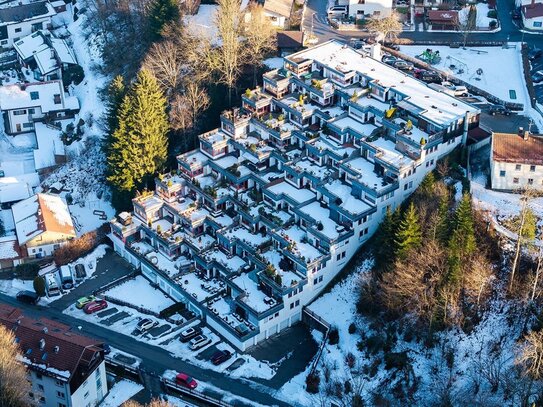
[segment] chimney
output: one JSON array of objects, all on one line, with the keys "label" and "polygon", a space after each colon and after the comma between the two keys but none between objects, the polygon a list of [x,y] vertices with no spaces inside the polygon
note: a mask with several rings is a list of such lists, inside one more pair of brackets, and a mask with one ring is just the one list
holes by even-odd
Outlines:
[{"label": "chimney", "polygon": [[531,8],[534,8],[535,6],[535,2],[536,4],[535,0],[532,0],[531,3]]},{"label": "chimney", "polygon": [[45,326],[42,330],[43,333],[47,334],[48,332],[48,328],[46,327]]},{"label": "chimney", "polygon": [[44,339],[40,339],[39,344],[40,350],[43,351],[45,346],[45,341]]},{"label": "chimney", "polygon": [[525,131],[523,135],[523,139],[526,140],[530,139],[529,138],[530,133],[529,131]]}]

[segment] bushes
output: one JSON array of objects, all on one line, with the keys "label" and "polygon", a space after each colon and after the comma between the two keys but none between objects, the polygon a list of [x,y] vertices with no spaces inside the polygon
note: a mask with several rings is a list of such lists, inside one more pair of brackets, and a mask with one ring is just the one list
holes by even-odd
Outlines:
[{"label": "bushes", "polygon": [[71,240],[56,250],[53,255],[55,263],[59,266],[68,264],[85,255],[94,249],[94,247],[98,245],[102,239],[109,225],[105,224],[96,231],[89,232],[84,234],[80,237]]},{"label": "bushes", "polygon": [[388,370],[395,369],[402,370],[406,368],[409,364],[409,360],[407,352],[401,352],[397,353],[391,352],[393,353],[386,353],[384,358],[385,362],[385,369]]},{"label": "bushes", "polygon": [[159,317],[163,318],[170,317],[175,314],[181,312],[186,309],[186,305],[184,303],[180,302],[181,303],[176,303],[164,309],[159,312]]},{"label": "bushes", "polygon": [[83,68],[78,65],[74,65],[67,68],[63,71],[63,84],[65,87],[69,86],[72,82],[76,85],[80,84],[85,77]]},{"label": "bushes", "polygon": [[306,390],[308,393],[317,394],[319,391],[320,381],[320,377],[318,373],[319,372],[315,372],[310,374],[306,377]]},{"label": "bushes", "polygon": [[334,345],[338,344],[339,340],[339,332],[337,328],[336,327],[332,327],[334,328],[331,328],[328,337],[328,341],[330,345]]},{"label": "bushes", "polygon": [[489,10],[487,14],[487,16],[488,18],[497,19],[498,15],[497,14],[497,10]]},{"label": "bushes", "polygon": [[356,326],[354,322],[349,325],[348,330],[349,334],[354,334],[356,331]]},{"label": "bushes", "polygon": [[33,282],[33,286],[34,290],[40,297],[44,297],[46,294],[46,287],[44,278],[40,276],[35,277],[35,278]]},{"label": "bushes", "polygon": [[31,280],[35,278],[40,268],[38,264],[30,263],[26,263],[28,264],[21,264],[16,266],[15,269],[16,274],[22,279],[25,280]]}]

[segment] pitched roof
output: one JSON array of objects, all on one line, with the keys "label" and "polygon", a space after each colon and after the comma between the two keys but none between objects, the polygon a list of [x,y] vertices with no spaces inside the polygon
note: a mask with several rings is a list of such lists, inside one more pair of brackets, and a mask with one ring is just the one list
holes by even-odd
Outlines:
[{"label": "pitched roof", "polygon": [[492,143],[492,152],[494,161],[526,164],[535,165],[543,165],[543,136],[539,135],[529,135],[527,140],[524,140],[523,137],[517,134],[503,133],[494,133]]},{"label": "pitched roof", "polygon": [[49,14],[55,14],[46,1],[37,2],[9,7],[4,8],[0,9],[0,24],[5,23],[18,22],[29,19],[42,16]]},{"label": "pitched roof", "polygon": [[12,206],[12,211],[15,223],[18,240],[20,245],[24,244],[35,237],[46,231],[59,233],[75,237],[76,235],[70,213],[67,204],[60,197],[47,194],[37,194]]},{"label": "pitched roof", "polygon": [[523,5],[522,9],[524,16],[528,19],[535,18],[543,16],[543,3],[534,3],[536,4]]},{"label": "pitched roof", "polygon": [[457,21],[458,17],[458,12],[454,10],[432,10],[428,11],[428,19],[434,22],[444,22],[453,23]]},{"label": "pitched roof", "polygon": [[304,31],[277,31],[277,46],[280,48],[299,48],[303,46],[303,39]]},{"label": "pitched roof", "polygon": [[293,3],[293,0],[265,0],[263,8],[265,10],[288,18],[290,15]]},{"label": "pitched roof", "polygon": [[22,361],[27,364],[44,370],[54,376],[65,378],[69,382],[76,372],[81,371],[95,363],[96,359],[101,356],[101,342],[78,334],[72,333],[69,326],[43,318],[38,320],[32,319],[24,316],[20,309],[5,304],[0,304],[0,323],[13,331],[22,354]]},{"label": "pitched roof", "polygon": [[17,240],[16,236],[6,236],[4,237],[0,237],[0,260],[9,260],[16,259],[20,257],[20,249]]}]

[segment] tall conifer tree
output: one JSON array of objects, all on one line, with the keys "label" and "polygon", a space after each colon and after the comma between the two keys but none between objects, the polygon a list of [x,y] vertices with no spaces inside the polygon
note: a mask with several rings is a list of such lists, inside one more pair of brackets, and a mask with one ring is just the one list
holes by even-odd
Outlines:
[{"label": "tall conifer tree", "polygon": [[395,243],[397,248],[397,254],[398,258],[405,258],[410,250],[420,247],[422,240],[422,234],[418,216],[413,203],[411,203],[405,212],[396,233]]}]

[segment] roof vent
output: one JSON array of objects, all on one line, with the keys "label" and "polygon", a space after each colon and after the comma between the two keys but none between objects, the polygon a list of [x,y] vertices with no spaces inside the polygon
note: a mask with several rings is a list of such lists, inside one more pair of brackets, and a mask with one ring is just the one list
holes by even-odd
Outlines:
[{"label": "roof vent", "polygon": [[42,337],[42,339],[40,339],[39,344],[40,350],[42,350],[43,351],[45,347],[45,341]]},{"label": "roof vent", "polygon": [[456,107],[457,105],[458,104],[453,102],[452,105]]},{"label": "roof vent", "polygon": [[47,334],[48,332],[48,328],[46,327],[45,326],[42,330],[43,333]]},{"label": "roof vent", "polygon": [[53,350],[56,355],[59,351],[59,346],[54,346]]},{"label": "roof vent", "polygon": [[436,109],[438,108],[434,105],[433,105],[430,107]]}]

